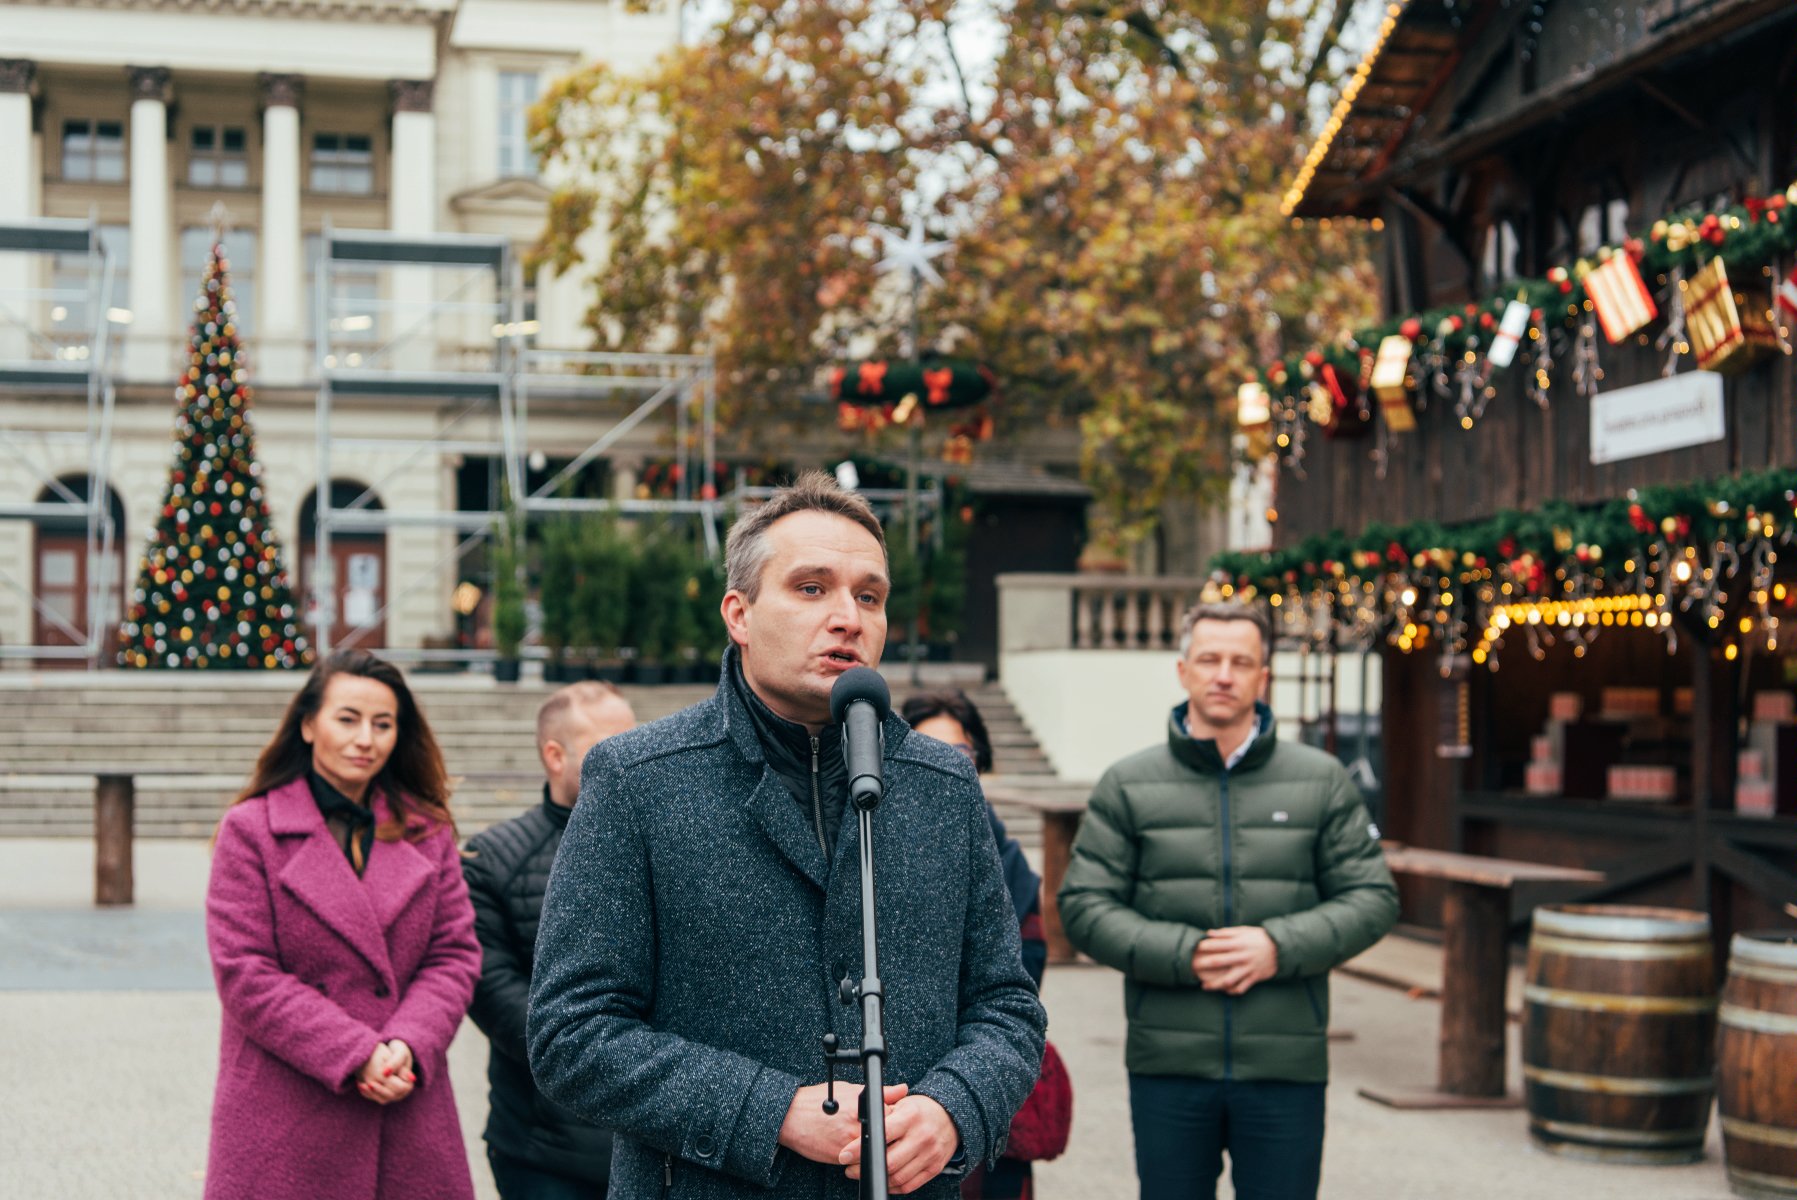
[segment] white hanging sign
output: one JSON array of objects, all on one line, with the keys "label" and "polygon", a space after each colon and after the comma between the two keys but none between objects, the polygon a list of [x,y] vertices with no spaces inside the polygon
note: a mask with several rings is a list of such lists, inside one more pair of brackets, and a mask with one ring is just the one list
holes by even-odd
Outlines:
[{"label": "white hanging sign", "polygon": [[1590,413],[1590,459],[1593,464],[1604,464],[1721,440],[1725,437],[1723,376],[1701,370],[1599,394],[1592,398]]}]

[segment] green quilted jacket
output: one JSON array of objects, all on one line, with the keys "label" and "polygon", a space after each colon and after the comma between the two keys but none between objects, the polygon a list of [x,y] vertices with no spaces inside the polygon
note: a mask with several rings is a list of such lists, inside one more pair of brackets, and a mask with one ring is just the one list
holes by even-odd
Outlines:
[{"label": "green quilted jacket", "polygon": [[[1242,760],[1227,770],[1214,742],[1188,736],[1183,703],[1172,712],[1166,744],[1141,751],[1110,767],[1093,792],[1058,899],[1065,932],[1077,948],[1125,974],[1128,1070],[1135,1073],[1322,1083],[1327,1077],[1328,971],[1381,939],[1397,918],[1397,893],[1380,848],[1378,832],[1342,765],[1319,749],[1277,743],[1271,711],[1260,705],[1261,732]],[[1237,998],[1202,990],[1191,968],[1194,950],[1206,928],[1261,925],[1278,948],[1278,973]]]}]

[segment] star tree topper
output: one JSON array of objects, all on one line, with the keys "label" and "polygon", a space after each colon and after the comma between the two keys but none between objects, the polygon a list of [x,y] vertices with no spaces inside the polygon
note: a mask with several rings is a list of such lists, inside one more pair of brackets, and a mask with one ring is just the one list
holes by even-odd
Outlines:
[{"label": "star tree topper", "polygon": [[942,285],[943,279],[930,262],[952,248],[952,242],[926,240],[921,215],[913,215],[907,233],[892,227],[876,225],[872,228],[884,245],[884,257],[876,264],[876,272],[883,273],[905,270],[934,285]]}]

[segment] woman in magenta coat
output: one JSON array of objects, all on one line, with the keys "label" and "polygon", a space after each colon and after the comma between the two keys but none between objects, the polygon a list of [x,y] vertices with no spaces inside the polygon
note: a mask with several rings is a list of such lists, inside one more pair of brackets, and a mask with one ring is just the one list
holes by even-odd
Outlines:
[{"label": "woman in magenta coat", "polygon": [[398,669],[366,652],[345,650],[315,668],[259,759],[252,783],[220,822],[207,899],[208,940],[224,1016],[205,1191],[208,1200],[467,1200],[473,1193],[445,1055],[471,1000],[482,962],[447,805],[449,787],[440,752]]}]

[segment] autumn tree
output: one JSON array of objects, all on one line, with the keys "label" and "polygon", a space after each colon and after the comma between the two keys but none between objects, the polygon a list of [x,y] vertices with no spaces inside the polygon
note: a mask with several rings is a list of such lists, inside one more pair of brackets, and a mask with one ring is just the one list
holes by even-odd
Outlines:
[{"label": "autumn tree", "polygon": [[538,142],[558,186],[542,250],[558,271],[576,269],[597,243],[590,325],[609,347],[662,346],[717,354],[728,419],[744,424],[792,422],[820,364],[855,344],[892,352],[900,342],[906,303],[876,275],[866,238],[872,224],[903,225],[921,204],[935,234],[955,239],[943,286],[924,295],[926,346],[988,363],[1006,386],[1000,430],[1078,423],[1085,476],[1100,497],[1097,536],[1120,548],[1150,533],[1167,502],[1215,489],[1230,468],[1229,413],[1237,383],[1290,339],[1304,343],[1371,315],[1374,281],[1354,232],[1286,222],[1277,206],[1307,144],[1308,113],[1353,59],[1339,44],[1354,15],[1354,0],[1118,4],[1025,0],[994,7],[951,0],[733,0],[717,27],[634,78],[595,65],[557,84],[534,115]]}]

